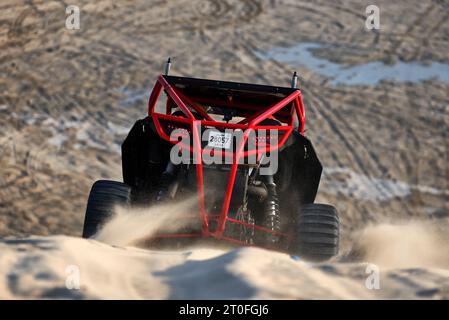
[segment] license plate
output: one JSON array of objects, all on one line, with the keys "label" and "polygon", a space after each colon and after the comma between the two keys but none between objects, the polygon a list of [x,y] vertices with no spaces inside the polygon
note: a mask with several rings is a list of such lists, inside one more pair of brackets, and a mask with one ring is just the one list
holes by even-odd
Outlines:
[{"label": "license plate", "polygon": [[231,145],[232,133],[228,133],[218,132],[213,131],[209,133],[208,143],[208,147],[229,149]]}]

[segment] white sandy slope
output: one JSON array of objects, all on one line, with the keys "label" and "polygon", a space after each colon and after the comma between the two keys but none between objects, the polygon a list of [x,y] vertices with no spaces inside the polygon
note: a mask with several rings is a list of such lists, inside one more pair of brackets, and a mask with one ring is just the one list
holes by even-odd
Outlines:
[{"label": "white sandy slope", "polygon": [[[143,209],[129,209],[117,208],[116,213],[95,236],[95,240],[64,236],[18,238],[0,239],[0,299],[32,299],[36,298],[91,299],[334,299],[346,299],[449,298],[449,243],[447,235],[447,225],[415,221],[399,224],[386,223],[367,227],[355,237],[349,255],[348,250],[332,261],[320,264],[314,264],[286,254],[255,248],[224,249],[200,247],[190,248],[179,251],[159,251],[137,248],[139,240],[160,230],[174,231],[183,225],[182,213],[195,202],[191,199],[184,202]],[[379,289],[369,290],[365,284],[373,269],[373,263],[380,272]]]},{"label": "white sandy slope", "polygon": [[[351,263],[333,262],[321,264],[311,264],[285,254],[254,248],[241,248],[228,251],[215,249],[199,248],[181,251],[152,251],[130,247],[116,247],[97,241],[65,236],[31,237],[23,239],[5,239],[0,242],[0,299],[28,299],[43,298],[84,299],[284,299],[363,299],[384,298],[388,299],[449,298],[449,271],[443,268],[425,267],[380,268],[380,290],[370,290],[365,287],[367,263]],[[74,266],[79,269],[80,288],[68,290],[66,284],[73,285]]]}]

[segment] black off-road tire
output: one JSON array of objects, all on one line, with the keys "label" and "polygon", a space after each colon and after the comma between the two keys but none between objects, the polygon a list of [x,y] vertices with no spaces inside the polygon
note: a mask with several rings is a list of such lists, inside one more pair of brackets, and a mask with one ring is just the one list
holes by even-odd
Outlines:
[{"label": "black off-road tire", "polygon": [[311,261],[324,261],[329,259],[338,254],[339,246],[339,217],[336,208],[330,205],[324,204],[308,204],[300,207],[297,222],[297,229],[296,238],[294,241],[294,250],[297,255]]},{"label": "black off-road tire", "polygon": [[91,238],[99,229],[113,214],[116,206],[129,206],[131,197],[131,187],[123,183],[114,181],[100,180],[94,183],[91,189],[88,200],[82,236],[84,238]]}]

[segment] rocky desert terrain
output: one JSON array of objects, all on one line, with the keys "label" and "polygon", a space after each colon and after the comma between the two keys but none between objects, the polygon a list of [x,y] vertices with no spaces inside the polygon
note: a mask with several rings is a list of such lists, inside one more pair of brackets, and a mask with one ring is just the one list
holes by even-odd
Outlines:
[{"label": "rocky desert terrain", "polygon": [[[63,271],[54,271],[54,262],[60,264],[78,248],[82,250],[103,250],[108,255],[128,253],[130,261],[136,258],[143,267],[148,262],[140,261],[141,249],[118,249],[94,242],[54,235],[80,237],[86,201],[91,184],[99,178],[121,179],[120,144],[135,121],[145,116],[147,98],[168,56],[173,59],[172,73],[183,76],[288,86],[292,71],[298,71],[308,119],[306,131],[325,167],[317,201],[335,204],[341,214],[342,230],[342,253],[335,263],[313,267],[309,278],[280,294],[268,290],[265,282],[253,282],[243,275],[241,280],[254,290],[243,297],[287,298],[426,298],[447,298],[449,264],[443,249],[449,244],[444,238],[428,239],[439,232],[447,233],[449,209],[449,2],[441,0],[373,1],[231,0],[75,1],[1,0],[0,5],[0,233],[1,241],[0,264],[3,275],[0,281],[0,297],[65,297],[53,282],[63,276]],[[371,251],[354,262],[356,247],[373,248],[372,241],[386,246],[376,247],[373,261],[381,264],[378,252],[389,252],[387,247],[410,233],[414,235],[405,247],[391,251],[392,256],[405,249],[418,256],[423,252],[416,248],[440,247],[438,263],[416,263],[425,258],[404,258],[405,264],[394,262],[385,277],[400,280],[377,296],[363,289],[351,289]],[[53,275],[47,291],[26,291],[38,285],[39,273],[28,274],[24,287],[14,287],[22,278],[17,266],[36,254],[36,265],[22,265],[24,269],[43,268]],[[260,249],[242,249],[217,257],[238,264],[261,258]],[[388,229],[371,238],[373,227],[405,222],[431,224],[432,228]],[[380,30],[368,30],[365,25],[367,5],[380,7]],[[68,4],[80,7],[80,30],[70,30],[65,27]],[[131,298],[189,297],[174,289],[175,293],[155,296],[149,291],[128,292]],[[302,274],[308,267],[281,257],[290,273]],[[79,297],[112,297],[104,288],[91,294],[79,293]],[[331,290],[320,280],[323,273],[338,282]],[[300,291],[301,285],[312,282],[323,290]],[[174,278],[173,287],[186,285],[187,280]],[[203,268],[214,265],[206,253]],[[41,249],[44,243],[50,243],[54,250]],[[267,280],[276,281],[276,274],[269,274]],[[219,292],[215,297],[233,297]],[[89,266],[97,271],[105,265]],[[151,256],[143,259],[161,259]]]}]

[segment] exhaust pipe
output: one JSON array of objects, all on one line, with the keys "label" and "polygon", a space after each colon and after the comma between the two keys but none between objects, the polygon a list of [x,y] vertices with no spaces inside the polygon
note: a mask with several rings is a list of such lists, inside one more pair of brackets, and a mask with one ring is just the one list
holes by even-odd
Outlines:
[{"label": "exhaust pipe", "polygon": [[293,74],[291,82],[291,87],[293,88],[297,88],[298,80],[297,72],[295,71]]},{"label": "exhaust pipe", "polygon": [[170,70],[171,66],[171,58],[169,57],[165,65],[165,75],[169,75]]}]

